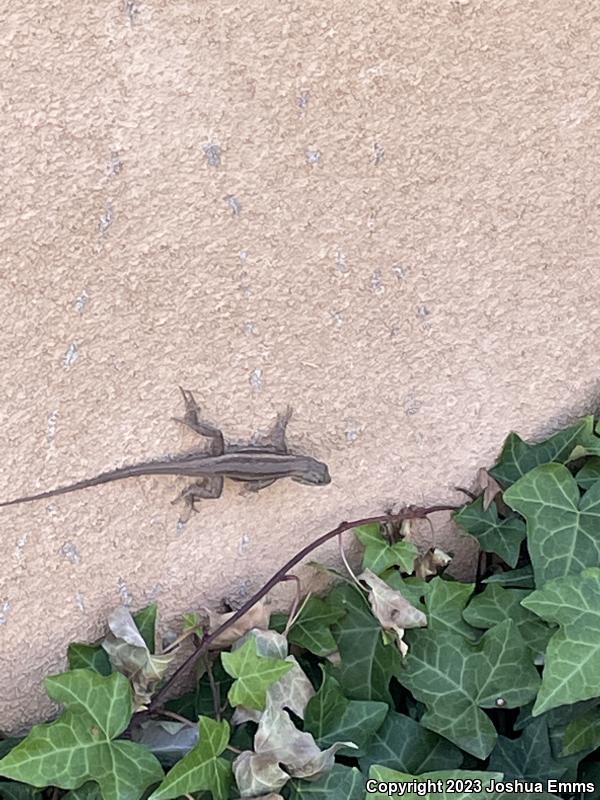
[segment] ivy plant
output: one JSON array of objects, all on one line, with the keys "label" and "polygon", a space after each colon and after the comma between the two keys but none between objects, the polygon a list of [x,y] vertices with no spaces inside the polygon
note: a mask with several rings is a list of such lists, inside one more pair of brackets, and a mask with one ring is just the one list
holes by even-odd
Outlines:
[{"label": "ivy plant", "polygon": [[[508,793],[524,797],[600,798],[600,429],[590,415],[540,441],[530,443],[511,432],[495,465],[481,472],[469,502],[461,505],[414,508],[340,524],[290,559],[241,609],[220,613],[184,612],[179,639],[164,649],[156,633],[157,609],[154,604],[133,613],[121,607],[108,616],[106,636],[98,643],[73,642],[67,650],[68,671],[46,678],[46,691],[60,709],[54,720],[34,726],[23,738],[0,737],[0,800],[168,800],[172,798],[264,798],[291,800],[357,800],[369,797],[499,798]],[[362,550],[361,568],[355,573],[345,557],[345,573],[331,571],[332,587],[323,596],[296,596],[290,608],[271,613],[263,598],[300,560],[326,541],[351,531]],[[474,580],[452,579],[448,556],[435,547],[422,553],[410,537],[410,521],[449,508],[460,531],[478,541],[482,554]],[[193,644],[185,661],[177,651],[186,639]],[[183,671],[189,676],[184,692],[176,693]]]}]

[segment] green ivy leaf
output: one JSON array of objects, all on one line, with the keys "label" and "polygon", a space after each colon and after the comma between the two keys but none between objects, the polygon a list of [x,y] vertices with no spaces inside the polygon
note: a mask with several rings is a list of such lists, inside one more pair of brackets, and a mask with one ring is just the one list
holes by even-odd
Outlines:
[{"label": "green ivy leaf", "polygon": [[200,616],[197,612],[184,612],[182,615],[182,632],[194,631],[198,635],[202,635],[203,628],[201,623]]},{"label": "green ivy leaf", "polygon": [[384,644],[381,626],[371,612],[364,595],[351,585],[336,586],[329,596],[329,603],[335,608],[342,609],[345,613],[343,617],[333,628],[333,633],[336,640],[341,662],[334,672],[346,697],[359,700],[376,700],[392,705],[392,699],[389,689],[390,680],[400,667],[400,655],[397,648],[391,644]]},{"label": "green ivy leaf", "polygon": [[41,790],[22,783],[18,783],[10,781],[0,782],[0,797],[3,800],[38,800]]},{"label": "green ivy leaf", "polygon": [[103,800],[99,787],[95,782],[89,782],[78,788],[69,792],[64,796],[63,800]]},{"label": "green ivy leaf", "polygon": [[355,534],[365,549],[363,555],[362,570],[369,569],[378,575],[393,566],[399,567],[402,572],[412,573],[414,569],[414,561],[418,553],[416,546],[407,540],[403,539],[391,545],[381,532],[381,524],[368,524],[353,529]]},{"label": "green ivy leaf", "polygon": [[88,669],[104,676],[111,674],[112,668],[107,654],[103,648],[99,645],[91,645],[83,643],[71,643],[68,647],[67,655],[70,670],[81,669]]},{"label": "green ivy leaf", "polygon": [[490,770],[504,773],[505,779],[540,780],[557,779],[563,777],[571,765],[571,759],[556,759],[552,753],[547,720],[543,718],[537,718],[525,727],[521,735],[515,739],[499,736],[497,744],[491,754],[489,764]]},{"label": "green ivy leaf", "polygon": [[[435,632],[441,632],[445,631],[458,634],[472,641],[479,639],[480,633],[469,625],[463,618],[463,612],[474,590],[474,584],[449,580],[441,577],[435,577],[429,582],[426,597],[426,611],[428,619],[428,630]],[[407,642],[411,642],[411,636],[407,636]]]},{"label": "green ivy leaf", "polygon": [[486,584],[498,584],[506,587],[521,588],[532,590],[535,589],[533,573],[533,569],[529,563],[525,566],[517,569],[499,572],[492,575],[482,581]]},{"label": "green ivy leaf", "polygon": [[155,637],[157,610],[157,604],[154,602],[132,614],[133,619],[150,653],[155,654]]},{"label": "green ivy leaf", "polygon": [[279,658],[272,658],[258,655],[255,637],[250,637],[243,645],[230,652],[223,652],[221,657],[223,666],[226,672],[236,679],[229,690],[228,695],[229,702],[233,706],[241,706],[261,710],[265,709],[267,689],[293,667],[293,663]]},{"label": "green ivy leaf", "polygon": [[426,704],[427,710],[420,723],[446,738],[478,758],[486,758],[494,747],[497,735],[491,720],[481,709],[497,707],[499,702],[505,708],[514,708],[532,699],[539,685],[539,676],[530,659],[530,653],[513,622],[508,620],[485,632],[477,644],[472,644],[462,637],[448,632],[435,633],[429,630],[415,631],[411,637],[410,648],[397,679],[412,692],[416,699]]},{"label": "green ivy leaf", "polygon": [[331,625],[340,620],[344,613],[338,608],[333,608],[326,602],[317,597],[311,596],[302,609],[297,619],[290,629],[288,636],[289,641],[302,647],[318,656],[327,656],[336,650],[336,643],[330,628]]},{"label": "green ivy leaf", "polygon": [[534,656],[544,652],[550,638],[555,631],[543,622],[534,614],[521,605],[521,601],[531,595],[528,590],[505,588],[498,584],[490,584],[479,594],[473,598],[463,613],[464,619],[471,625],[477,628],[488,629],[508,619],[513,619],[524,641]]},{"label": "green ivy leaf", "polygon": [[542,684],[533,711],[534,716],[561,705],[588,699],[598,695],[598,675],[600,671],[600,568],[589,568],[579,574],[550,581],[523,601],[524,606],[548,622],[558,624],[561,628],[551,637],[546,653]]},{"label": "green ivy leaf", "polygon": [[[368,778],[381,782],[400,784],[400,785],[412,782],[424,783],[428,781],[436,782],[441,781],[445,790],[432,792],[425,795],[420,790],[411,791],[411,787],[407,787],[409,791],[403,791],[402,796],[403,800],[423,800],[423,797],[441,800],[494,800],[502,796],[498,793],[485,791],[492,780],[502,781],[502,773],[460,770],[447,770],[431,772],[420,774],[410,774],[375,765],[370,768]],[[465,792],[457,791],[453,783],[451,789],[447,790],[447,781],[451,779],[461,779],[465,781],[481,781],[482,791],[473,791],[473,785],[469,783],[469,787]],[[367,795],[370,800],[390,800],[389,794],[376,791]]]},{"label": "green ivy leaf", "polygon": [[224,800],[228,797],[232,776],[231,763],[220,756],[229,743],[230,729],[226,721],[218,722],[207,717],[201,717],[198,722],[199,728],[198,743],[169,772],[162,783],[150,796],[149,800],[169,800],[200,791],[209,791],[215,800]]},{"label": "green ivy leaf", "polygon": [[530,471],[539,465],[554,462],[566,463],[577,445],[589,445],[593,450],[595,446],[593,432],[593,416],[587,416],[568,428],[558,432],[546,440],[536,444],[529,444],[525,442],[515,433],[511,433],[506,439],[499,459],[495,466],[489,471],[490,475],[504,487],[508,487]]},{"label": "green ivy leaf", "polygon": [[23,740],[24,737],[8,737],[0,740],[0,759],[6,755]]},{"label": "green ivy leaf", "polygon": [[478,541],[480,547],[483,551],[498,554],[510,567],[515,567],[518,561],[521,544],[526,535],[526,527],[522,519],[513,516],[505,519],[499,519],[497,508],[493,501],[485,511],[483,505],[483,494],[471,503],[465,506],[453,515],[453,520]]},{"label": "green ivy leaf", "polygon": [[600,712],[597,707],[582,716],[571,721],[566,728],[563,740],[563,755],[571,755],[582,751],[591,752],[600,746]]},{"label": "green ivy leaf", "polygon": [[575,479],[564,465],[551,463],[537,467],[518,481],[504,493],[504,501],[527,519],[528,547],[534,571],[537,588],[541,588],[547,580],[581,572],[585,568],[600,563],[600,481],[587,491],[581,499]]},{"label": "green ivy leaf", "polygon": [[580,487],[585,491],[591,488],[600,478],[600,457],[595,456],[588,459],[584,465],[579,470],[576,475],[576,480]]},{"label": "green ivy leaf", "polygon": [[600,760],[582,765],[582,768],[578,777],[582,780],[591,784],[594,788],[591,793],[586,793],[586,800],[598,800],[600,797]]},{"label": "green ivy leaf", "polygon": [[381,725],[388,711],[388,705],[382,702],[349,700],[343,694],[337,681],[332,677],[324,674],[322,683],[318,691],[309,701],[305,709],[304,730],[311,733],[321,748],[328,748],[337,742],[352,741],[359,749],[340,748],[339,754],[354,757],[362,754],[367,743],[375,732]]},{"label": "green ivy leaf", "polygon": [[53,723],[34,726],[26,738],[0,762],[0,775],[40,787],[51,785],[66,789],[76,789],[91,780],[99,784],[104,800],[138,800],[146,787],[162,779],[163,771],[157,759],[144,748],[130,741],[113,740],[127,728],[132,712],[132,693],[128,680],[118,672],[106,677],[88,670],[76,670],[47,678],[45,682],[49,696],[67,707],[60,718]]},{"label": "green ivy leaf", "polygon": [[139,724],[136,724],[131,732],[131,740],[142,745],[156,756],[164,768],[170,768],[193,748],[197,741],[198,731],[195,725],[169,719],[161,719],[153,718],[142,720]]},{"label": "green ivy leaf", "polygon": [[402,771],[416,774],[433,769],[453,769],[462,765],[463,755],[461,751],[447,740],[428,730],[410,717],[393,711],[389,711],[382,725],[371,738],[364,756],[359,761],[361,771],[366,772],[374,764]]},{"label": "green ivy leaf", "polygon": [[335,764],[331,770],[316,780],[309,780],[292,779],[289,783],[290,791],[289,800],[364,800],[364,778],[357,768],[344,766],[340,764]]},{"label": "green ivy leaf", "polygon": [[[547,719],[551,737],[552,739],[554,733],[562,729],[563,733],[568,724],[575,719],[591,710],[596,706],[598,701],[594,699],[558,707],[538,716],[532,714],[534,702],[528,703],[521,708],[513,725],[515,731],[522,730],[534,720],[542,716]],[[558,752],[555,747],[553,752]],[[559,749],[562,750],[562,743]]]}]

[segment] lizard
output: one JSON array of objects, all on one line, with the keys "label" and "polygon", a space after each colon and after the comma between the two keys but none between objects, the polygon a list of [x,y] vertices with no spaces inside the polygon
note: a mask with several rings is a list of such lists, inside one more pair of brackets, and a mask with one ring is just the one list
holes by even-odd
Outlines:
[{"label": "lizard", "polygon": [[331,480],[327,465],[309,456],[293,454],[288,451],[286,440],[286,428],[292,413],[290,406],[284,412],[279,414],[266,443],[255,445],[251,444],[226,447],[222,431],[215,426],[200,419],[200,410],[191,391],[179,387],[184,401],[184,417],[172,419],[191,429],[199,435],[210,439],[208,450],[137,463],[116,468],[82,480],[57,488],[0,502],[2,507],[45,499],[114,481],[145,475],[180,475],[199,479],[182,491],[178,499],[183,498],[190,509],[195,510],[196,503],[202,499],[215,499],[221,496],[225,478],[246,483],[250,491],[257,492],[280,479],[288,478],[301,483],[313,485],[327,485]]}]

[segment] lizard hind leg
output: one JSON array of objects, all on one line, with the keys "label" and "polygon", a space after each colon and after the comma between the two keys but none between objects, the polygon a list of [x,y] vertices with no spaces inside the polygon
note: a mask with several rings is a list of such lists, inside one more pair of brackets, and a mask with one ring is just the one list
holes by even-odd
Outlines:
[{"label": "lizard hind leg", "polygon": [[187,486],[172,502],[173,505],[181,500],[183,500],[188,511],[184,515],[183,521],[187,521],[193,512],[199,509],[195,506],[203,499],[216,499],[220,497],[222,493],[224,480],[222,476],[207,476]]},{"label": "lizard hind leg", "polygon": [[181,386],[179,388],[184,401],[184,416],[181,418],[172,417],[173,420],[188,427],[199,435],[209,438],[211,440],[210,451],[211,455],[222,455],[225,449],[224,438],[221,430],[207,422],[202,421],[199,416],[200,409],[191,391],[183,389]]}]

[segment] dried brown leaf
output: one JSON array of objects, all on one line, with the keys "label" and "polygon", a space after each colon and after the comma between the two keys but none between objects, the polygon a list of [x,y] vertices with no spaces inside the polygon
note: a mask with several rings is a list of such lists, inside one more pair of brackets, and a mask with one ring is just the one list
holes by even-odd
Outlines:
[{"label": "dried brown leaf", "polygon": [[271,754],[276,761],[282,764],[291,776],[310,780],[315,779],[332,768],[336,751],[344,746],[355,748],[355,744],[351,742],[338,742],[321,752],[311,733],[299,731],[295,726],[286,711],[267,703],[267,707],[261,719],[255,737],[255,748],[257,753]]},{"label": "dried brown leaf", "polygon": [[415,560],[414,565],[415,576],[421,578],[425,578],[429,576],[436,575],[451,562],[452,557],[439,548],[431,547],[424,554],[420,554]]},{"label": "dried brown leaf", "polygon": [[369,600],[373,613],[384,629],[395,634],[397,643],[403,657],[409,649],[403,640],[404,630],[408,628],[422,627],[427,625],[427,618],[425,614],[413,606],[397,591],[393,589],[368,568],[358,577],[370,587]]},{"label": "dried brown leaf", "polygon": [[246,707],[240,705],[235,708],[231,721],[233,726],[239,726],[249,721],[257,723],[259,722],[263,712],[259,710]]},{"label": "dried brown leaf", "polygon": [[273,754],[269,753],[263,754],[250,751],[244,751],[233,762],[233,772],[241,797],[251,797],[265,795],[271,796],[284,786],[291,776],[282,770]]},{"label": "dried brown leaf", "polygon": [[282,795],[275,793],[270,793],[266,795],[257,795],[253,797],[249,797],[245,796],[245,800],[284,800]]},{"label": "dried brown leaf", "polygon": [[481,467],[478,471],[476,478],[476,482],[477,488],[481,489],[483,493],[483,510],[487,511],[497,494],[502,492],[502,488],[488,472],[485,468]]},{"label": "dried brown leaf", "polygon": [[[264,630],[268,629],[271,611],[268,603],[264,599],[254,605],[250,610],[228,628],[224,632],[211,642],[210,649],[224,649],[230,646],[250,630],[255,628]],[[203,610],[208,617],[209,625],[209,631],[214,631],[233,616],[235,612],[219,613],[205,607]]]},{"label": "dried brown leaf", "polygon": [[339,666],[341,663],[341,656],[338,650],[326,655],[326,659],[334,666]]},{"label": "dried brown leaf", "polygon": [[129,678],[134,692],[134,711],[144,710],[151,699],[156,684],[161,680],[175,653],[167,655],[151,654],[128,609],[124,607],[118,607],[108,617],[109,632],[101,644],[114,668]]}]

